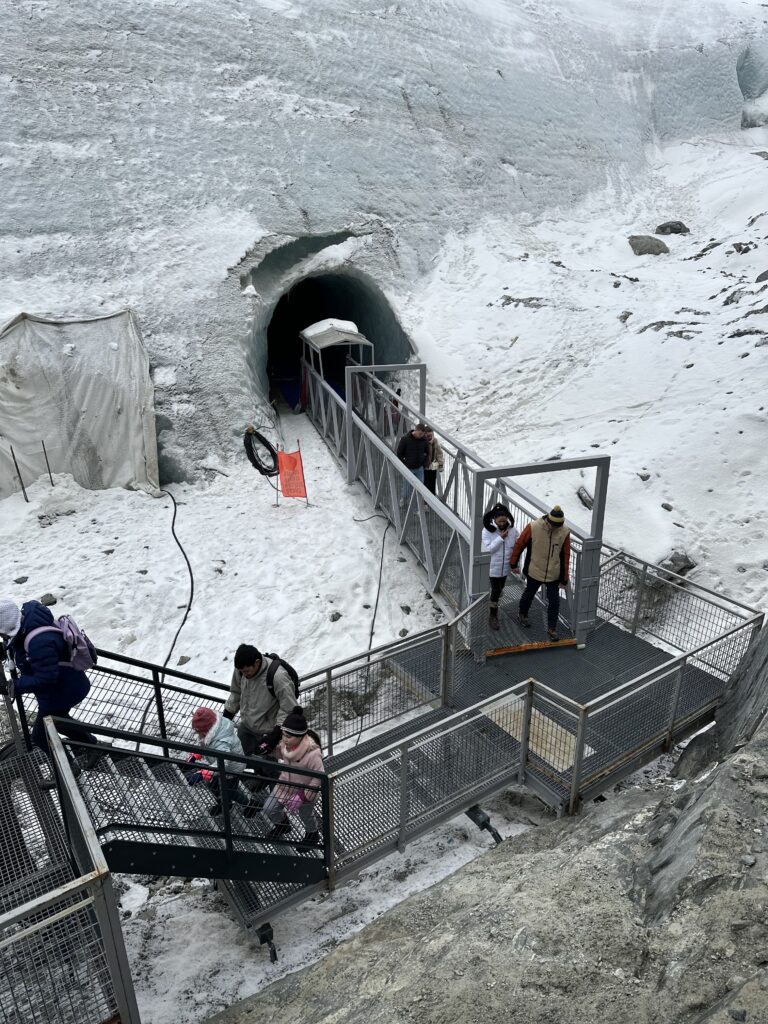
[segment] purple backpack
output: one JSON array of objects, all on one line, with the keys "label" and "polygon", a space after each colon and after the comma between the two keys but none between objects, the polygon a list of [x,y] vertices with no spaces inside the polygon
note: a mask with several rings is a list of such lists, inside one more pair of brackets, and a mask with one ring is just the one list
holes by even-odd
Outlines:
[{"label": "purple backpack", "polygon": [[57,618],[55,625],[35,628],[28,633],[24,641],[25,654],[29,655],[29,644],[32,638],[44,632],[55,631],[62,633],[67,644],[69,652],[69,660],[58,664],[70,667],[80,671],[86,671],[96,666],[97,662],[97,654],[94,646],[88,637],[68,614]]}]

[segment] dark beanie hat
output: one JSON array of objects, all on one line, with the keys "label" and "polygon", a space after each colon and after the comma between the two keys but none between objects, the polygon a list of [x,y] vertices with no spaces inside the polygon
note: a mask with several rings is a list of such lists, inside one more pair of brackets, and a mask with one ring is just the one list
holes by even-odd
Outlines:
[{"label": "dark beanie hat", "polygon": [[549,513],[548,512],[547,518],[550,523],[555,526],[562,526],[565,519],[564,513],[559,505],[555,505]]},{"label": "dark beanie hat", "polygon": [[308,731],[308,726],[301,706],[295,706],[292,711],[286,718],[281,727],[283,733],[296,736],[302,736],[306,735]]}]

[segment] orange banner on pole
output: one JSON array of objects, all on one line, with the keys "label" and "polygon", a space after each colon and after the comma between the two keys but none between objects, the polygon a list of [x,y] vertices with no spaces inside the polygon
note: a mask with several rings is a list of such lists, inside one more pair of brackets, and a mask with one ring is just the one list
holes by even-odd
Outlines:
[{"label": "orange banner on pole", "polygon": [[290,452],[278,451],[278,461],[281,493],[286,497],[307,498],[301,451]]}]

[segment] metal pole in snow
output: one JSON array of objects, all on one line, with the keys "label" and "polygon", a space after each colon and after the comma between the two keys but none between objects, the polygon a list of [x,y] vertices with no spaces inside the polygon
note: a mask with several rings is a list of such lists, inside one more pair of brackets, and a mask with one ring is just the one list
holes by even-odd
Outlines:
[{"label": "metal pole in snow", "polygon": [[307,492],[306,479],[303,468],[303,460],[301,457],[300,439],[297,438],[297,443],[298,451],[300,455],[300,459],[302,467],[302,475],[304,480],[305,492],[305,499],[307,507],[309,507],[308,494]]},{"label": "metal pole in snow", "polygon": [[16,470],[18,476],[25,501],[29,502],[27,494],[23,480],[14,451],[13,446],[9,446],[11,454]]},{"label": "metal pole in snow", "polygon": [[278,472],[276,477],[277,481],[275,486],[276,494],[276,498],[275,507],[279,507],[280,482],[279,461],[279,453],[280,447],[278,444],[276,447],[276,451],[278,458]]},{"label": "metal pole in snow", "polygon": [[45,444],[43,439],[41,439],[41,443],[47,469],[49,476],[50,481],[52,488],[54,485],[53,481]]}]

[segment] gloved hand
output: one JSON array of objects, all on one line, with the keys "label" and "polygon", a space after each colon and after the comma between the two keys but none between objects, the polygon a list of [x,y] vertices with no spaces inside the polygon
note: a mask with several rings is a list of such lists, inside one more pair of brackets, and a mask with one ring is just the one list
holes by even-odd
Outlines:
[{"label": "gloved hand", "polygon": [[265,735],[263,742],[259,747],[259,751],[262,753],[271,753],[280,742],[282,738],[282,731],[279,726],[275,726],[273,730]]},{"label": "gloved hand", "polygon": [[213,777],[213,772],[207,769],[203,769],[198,771],[197,771],[188,776],[187,781],[188,785],[194,785],[200,782],[204,782],[208,783],[212,781]]},{"label": "gloved hand", "polygon": [[305,802],[303,792],[304,791],[298,790],[291,795],[291,796],[284,804],[285,810],[292,812],[297,812],[301,805]]},{"label": "gloved hand", "polygon": [[234,720],[236,713],[237,712],[225,710],[222,713],[222,717],[230,720]]},{"label": "gloved hand", "polygon": [[191,764],[196,762],[202,760],[202,755],[199,753],[190,753],[186,759],[187,763]]}]

